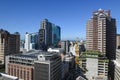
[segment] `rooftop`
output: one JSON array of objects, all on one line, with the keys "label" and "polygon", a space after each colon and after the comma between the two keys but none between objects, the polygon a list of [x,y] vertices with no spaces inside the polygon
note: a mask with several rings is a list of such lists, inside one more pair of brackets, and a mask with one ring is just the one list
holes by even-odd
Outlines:
[{"label": "rooftop", "polygon": [[10,56],[14,56],[20,57],[33,58],[37,58],[39,54],[40,56],[42,54],[44,56],[53,56],[53,55],[57,53],[55,52],[46,52],[39,50],[32,50],[30,51],[29,51],[25,53],[21,54],[21,53],[13,55]]},{"label": "rooftop", "polygon": [[18,78],[17,77],[8,75],[3,73],[0,73],[2,77],[0,78],[2,79],[0,80],[4,80],[1,78],[4,77],[9,78],[7,79],[12,79],[17,80]]}]

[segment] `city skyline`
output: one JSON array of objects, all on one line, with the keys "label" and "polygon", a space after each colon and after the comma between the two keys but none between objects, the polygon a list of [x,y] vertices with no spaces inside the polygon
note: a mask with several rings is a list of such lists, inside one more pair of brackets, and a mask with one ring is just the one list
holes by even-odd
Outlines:
[{"label": "city skyline", "polygon": [[[26,32],[38,32],[38,30],[40,27],[40,23],[42,19],[47,18],[49,21],[54,23],[60,26],[61,28],[61,33],[62,39],[76,39],[76,37],[79,37],[81,39],[85,39],[86,32],[86,23],[89,18],[90,16],[91,18],[91,14],[94,10],[98,10],[100,8],[107,10],[111,10],[112,17],[116,18],[117,26],[117,33],[120,33],[120,31],[119,24],[120,26],[119,20],[120,20],[119,16],[120,12],[118,10],[119,2],[120,2],[119,0],[113,1],[114,0],[108,1],[109,0],[103,1],[105,0],[99,1],[93,0],[90,2],[89,2],[86,0],[85,1],[79,0],[74,1],[74,0],[69,1],[67,0],[66,1],[60,0],[59,1],[53,0],[52,1],[46,0],[42,1],[44,0],[36,1],[38,0],[32,1],[34,0],[26,1],[22,0],[18,1],[13,0],[11,1],[4,0],[6,1],[0,1],[0,11],[1,9],[0,18],[0,28],[2,28],[12,33],[17,31],[18,33],[19,31],[22,37],[23,38]],[[73,36],[74,34],[74,38]]]}]

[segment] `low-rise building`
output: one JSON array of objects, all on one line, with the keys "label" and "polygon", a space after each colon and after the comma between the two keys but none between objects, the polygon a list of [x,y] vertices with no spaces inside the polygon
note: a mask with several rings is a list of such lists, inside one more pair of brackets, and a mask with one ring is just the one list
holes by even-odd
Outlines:
[{"label": "low-rise building", "polygon": [[115,67],[114,76],[114,80],[119,80],[120,78],[120,50],[118,48],[116,51],[116,60],[113,60]]},{"label": "low-rise building", "polygon": [[21,54],[11,55],[6,56],[6,73],[12,76],[15,76],[19,78],[19,79],[28,80],[53,80],[53,79],[57,80],[61,79],[61,58],[59,54],[55,52],[45,52],[37,50],[33,50],[31,51],[30,51],[26,53]]},{"label": "low-rise building", "polygon": [[98,77],[105,78],[106,78],[108,74],[108,64],[109,60],[103,55],[100,55],[102,54],[96,51],[86,51],[86,53],[85,51],[79,59],[79,62],[82,69],[86,76],[89,80],[96,80],[94,79]]},{"label": "low-rise building", "polygon": [[61,80],[61,72],[62,74],[61,70],[62,66],[61,68],[62,64],[61,63],[61,58],[58,54],[54,53],[45,53],[47,54],[42,54],[38,56],[38,60],[35,60],[34,65],[34,80]]}]

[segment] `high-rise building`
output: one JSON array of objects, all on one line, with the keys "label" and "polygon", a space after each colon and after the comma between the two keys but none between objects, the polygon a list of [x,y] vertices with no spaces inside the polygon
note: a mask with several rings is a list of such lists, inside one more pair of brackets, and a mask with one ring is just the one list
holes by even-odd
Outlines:
[{"label": "high-rise building", "polygon": [[120,49],[120,34],[117,34],[116,39],[116,48]]},{"label": "high-rise building", "polygon": [[19,53],[20,49],[20,34],[17,32],[13,34],[11,34],[7,31],[2,29],[0,29],[0,62],[1,60],[4,64],[4,59],[6,55]]},{"label": "high-rise building", "polygon": [[38,49],[38,44],[39,46],[38,39],[38,33],[26,33],[25,38],[25,49],[28,51],[34,49]]},{"label": "high-rise building", "polygon": [[114,80],[114,65],[112,61],[110,60],[114,60],[116,57],[116,19],[112,18],[110,14],[110,10],[104,10],[100,9],[98,10],[93,12],[93,15],[91,19],[89,20],[88,20],[87,24],[86,43],[86,49],[89,50],[97,50],[101,52],[101,53],[107,55],[105,56],[109,59],[108,68],[108,79]]},{"label": "high-rise building", "polygon": [[20,52],[20,34],[17,32],[13,33],[15,34],[11,34],[9,35],[8,46],[9,50],[9,54],[16,54]]},{"label": "high-rise building", "polygon": [[86,46],[87,50],[97,50],[105,54],[106,54],[106,56],[110,59],[115,59],[116,47],[116,21],[115,19],[111,17],[110,12],[110,10],[106,11],[108,10],[104,10],[100,9],[98,10],[93,12],[93,15],[91,19],[89,21],[88,19],[87,25],[86,42]]},{"label": "high-rise building", "polygon": [[2,29],[0,29],[0,59],[4,64],[4,59],[5,55],[9,54],[8,53],[8,49],[9,51],[7,44],[8,46],[8,40],[9,32]]},{"label": "high-rise building", "polygon": [[44,19],[41,23],[40,30],[39,28],[39,32],[40,40],[39,38],[40,44],[40,49],[47,50],[48,47],[51,46],[56,46],[60,40],[60,27],[55,25],[47,20],[48,19]]},{"label": "high-rise building", "polygon": [[52,25],[52,43],[56,48],[58,44],[58,43],[61,39],[60,38],[61,34],[61,30],[60,27],[53,24]]}]

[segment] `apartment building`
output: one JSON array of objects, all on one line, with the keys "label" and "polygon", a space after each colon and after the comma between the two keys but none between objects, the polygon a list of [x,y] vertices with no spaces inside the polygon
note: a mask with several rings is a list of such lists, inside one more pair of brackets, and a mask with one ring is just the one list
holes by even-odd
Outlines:
[{"label": "apartment building", "polygon": [[104,54],[106,54],[106,56],[110,59],[115,59],[116,47],[116,19],[112,18],[110,14],[110,10],[104,10],[101,9],[94,11],[92,16],[93,17],[89,19],[86,26],[86,49],[89,50],[98,50]]}]

